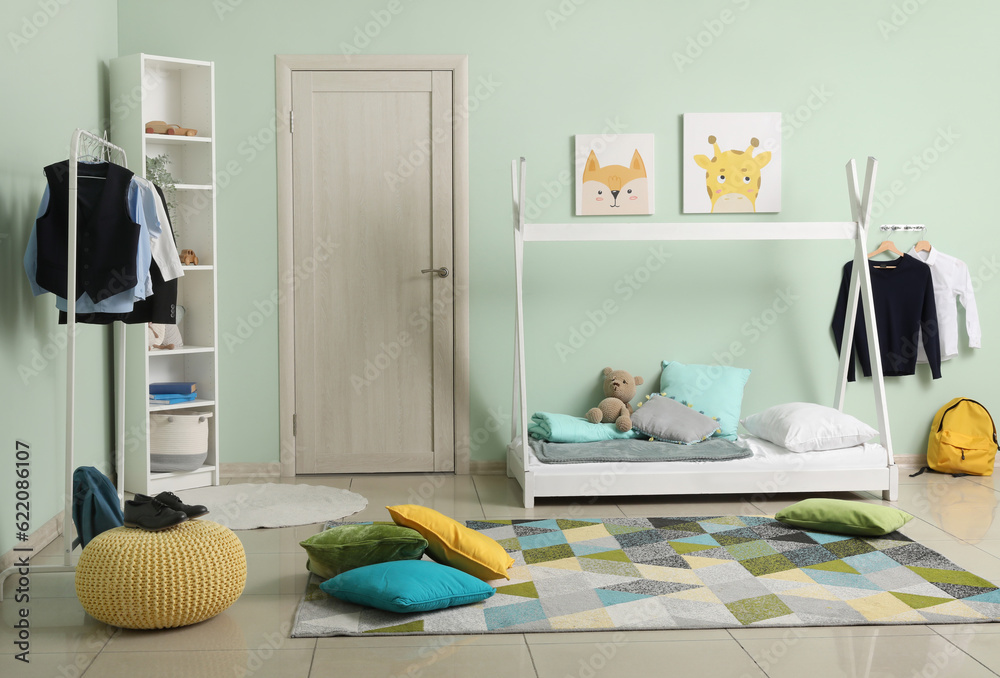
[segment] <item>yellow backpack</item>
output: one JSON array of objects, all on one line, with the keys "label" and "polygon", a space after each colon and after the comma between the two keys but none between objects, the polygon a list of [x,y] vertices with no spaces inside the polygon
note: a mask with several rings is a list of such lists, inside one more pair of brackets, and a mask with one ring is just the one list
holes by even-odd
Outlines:
[{"label": "yellow backpack", "polygon": [[996,428],[991,416],[984,406],[976,401],[966,398],[955,398],[939,410],[934,417],[929,434],[927,453],[928,466],[932,469],[943,473],[988,476],[993,474],[994,461],[998,448]]}]

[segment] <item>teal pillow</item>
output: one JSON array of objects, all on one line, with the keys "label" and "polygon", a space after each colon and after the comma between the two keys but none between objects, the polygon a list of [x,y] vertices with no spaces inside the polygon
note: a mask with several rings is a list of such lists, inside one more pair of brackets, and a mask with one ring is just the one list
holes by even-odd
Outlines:
[{"label": "teal pillow", "polygon": [[358,568],[339,575],[320,584],[320,588],[329,595],[353,603],[399,613],[422,612],[478,602],[490,597],[495,593],[495,589],[478,578],[454,568],[427,560],[407,560],[381,563]]},{"label": "teal pillow", "polygon": [[736,441],[744,387],[752,370],[718,365],[687,365],[674,361],[663,361],[659,390],[667,396],[693,407],[697,411],[719,421],[719,431],[715,437]]},{"label": "teal pillow", "polygon": [[322,579],[329,579],[349,570],[381,562],[421,558],[428,545],[427,541],[415,530],[393,524],[375,524],[338,525],[310,537],[300,543],[309,556],[307,568]]},{"label": "teal pillow", "polygon": [[912,515],[889,506],[836,499],[810,498],[789,506],[775,514],[775,519],[786,524],[805,529],[832,533],[867,536],[880,536],[895,531],[912,519]]}]

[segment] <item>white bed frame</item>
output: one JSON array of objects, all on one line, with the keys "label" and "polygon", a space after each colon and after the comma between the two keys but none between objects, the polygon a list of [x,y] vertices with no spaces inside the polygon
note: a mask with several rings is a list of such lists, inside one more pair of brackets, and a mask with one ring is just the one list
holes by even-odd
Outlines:
[{"label": "white bed frame", "polygon": [[[516,286],[515,351],[511,441],[507,449],[507,474],[522,485],[524,508],[533,508],[535,497],[584,497],[638,495],[712,494],[728,493],[766,495],[782,492],[882,491],[883,499],[895,500],[898,493],[898,470],[893,457],[866,246],[877,165],[875,158],[868,158],[863,196],[859,191],[856,165],[853,159],[846,165],[852,222],[632,223],[619,222],[550,224],[524,222],[526,159],[512,161],[513,213]],[[869,352],[873,365],[873,385],[881,445],[886,455],[884,465],[873,468],[839,469],[810,468],[795,470],[726,471],[724,463],[713,464],[703,473],[658,471],[644,463],[607,463],[607,472],[598,473],[574,471],[574,464],[537,464],[529,467],[530,447],[523,442],[530,422],[527,410],[523,302],[523,258],[525,242],[614,241],[672,241],[678,240],[855,240],[854,264],[840,359],[834,407],[843,411],[859,296],[866,323]]]}]

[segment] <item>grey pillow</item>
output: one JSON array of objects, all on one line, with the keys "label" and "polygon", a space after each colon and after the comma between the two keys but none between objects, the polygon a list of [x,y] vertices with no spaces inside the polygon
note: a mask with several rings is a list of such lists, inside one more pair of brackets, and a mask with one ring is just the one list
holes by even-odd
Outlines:
[{"label": "grey pillow", "polygon": [[720,424],[717,420],[702,413],[685,404],[659,394],[654,394],[637,408],[631,417],[634,429],[644,436],[662,441],[685,444],[695,443],[707,439],[719,430]]}]

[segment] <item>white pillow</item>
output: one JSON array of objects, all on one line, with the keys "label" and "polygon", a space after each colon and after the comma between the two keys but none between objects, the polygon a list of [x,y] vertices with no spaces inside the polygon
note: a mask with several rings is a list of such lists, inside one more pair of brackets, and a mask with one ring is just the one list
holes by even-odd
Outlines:
[{"label": "white pillow", "polygon": [[740,421],[751,434],[784,447],[793,452],[805,452],[852,447],[870,440],[878,435],[878,431],[854,417],[843,413],[834,408],[810,403],[794,402],[771,407],[759,413],[747,416]]}]

